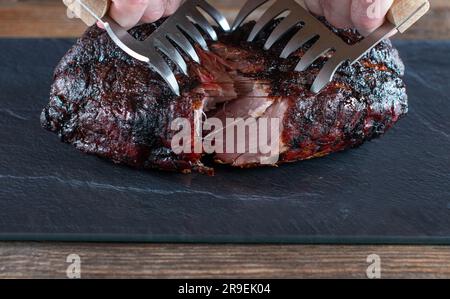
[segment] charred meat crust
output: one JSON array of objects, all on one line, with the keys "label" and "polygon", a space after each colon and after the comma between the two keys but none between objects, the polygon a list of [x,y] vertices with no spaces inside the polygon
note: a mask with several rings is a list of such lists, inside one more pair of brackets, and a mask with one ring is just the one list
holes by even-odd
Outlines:
[{"label": "charred meat crust", "polygon": [[[213,64],[200,66],[190,62],[190,78],[176,72],[182,91],[182,97],[175,97],[161,78],[144,64],[131,58],[117,48],[103,31],[95,27],[90,28],[64,57],[56,68],[49,103],[42,112],[41,121],[43,127],[58,134],[61,140],[87,153],[139,168],[153,168],[183,172],[195,171],[213,174],[213,169],[202,164],[203,154],[175,154],[171,148],[171,140],[174,134],[170,127],[171,121],[180,117],[194,120],[194,111],[204,108],[206,97],[227,97],[226,102],[238,96],[242,78],[255,82],[265,82],[269,98],[275,101],[283,101],[288,107],[282,116],[281,146],[283,150],[278,164],[318,157],[357,146],[382,134],[408,112],[405,86],[402,80],[404,67],[397,53],[389,41],[384,41],[354,66],[344,65],[338,72],[333,82],[317,95],[310,93],[309,88],[326,57],[319,59],[308,70],[299,73],[292,71],[299,59],[310,45],[306,45],[287,59],[278,58],[287,37],[270,51],[263,51],[262,46],[271,29],[267,28],[253,44],[245,41],[252,24],[247,24],[231,34],[220,33],[219,42],[210,42],[211,53],[200,53],[221,66],[222,71],[211,70]],[[144,39],[160,24],[156,23],[134,28],[131,32],[138,38]],[[350,44],[362,38],[354,31],[332,29]],[[241,167],[260,166],[256,163],[241,162],[233,165]],[[223,75],[232,80],[224,84]]]}]

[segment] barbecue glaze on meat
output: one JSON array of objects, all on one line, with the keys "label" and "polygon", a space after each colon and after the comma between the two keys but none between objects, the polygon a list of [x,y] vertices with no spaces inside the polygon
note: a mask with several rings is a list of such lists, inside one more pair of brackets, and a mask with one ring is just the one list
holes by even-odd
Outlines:
[{"label": "barbecue glaze on meat", "polygon": [[[230,34],[220,34],[219,42],[210,42],[210,53],[197,49],[203,64],[189,63],[190,78],[176,72],[182,92],[181,98],[174,96],[161,78],[144,64],[131,58],[115,46],[106,33],[95,27],[90,28],[71,50],[67,53],[55,70],[50,102],[41,115],[42,126],[58,134],[62,141],[73,145],[82,151],[135,167],[177,171],[187,173],[193,171],[213,174],[212,165],[204,165],[206,154],[195,153],[175,154],[171,147],[171,140],[176,133],[170,129],[171,122],[177,118],[186,118],[193,121],[197,110],[206,113],[207,117],[246,117],[253,113],[257,117],[279,117],[281,123],[279,147],[281,154],[278,164],[319,157],[360,145],[364,142],[381,135],[407,113],[407,97],[402,79],[404,67],[397,53],[389,41],[384,41],[359,62],[352,66],[345,65],[338,72],[333,82],[317,95],[312,94],[309,89],[326,57],[319,59],[308,70],[299,73],[292,71],[310,44],[299,50],[286,60],[278,57],[287,39],[268,51],[262,49],[271,28],[260,34],[257,42],[249,43],[245,41],[251,29],[250,23]],[[211,154],[207,160],[239,167],[249,167],[260,166],[258,154]],[[138,38],[145,38],[157,27],[156,23],[141,26],[130,31]],[[359,34],[349,30],[333,30],[350,44],[360,40]]]}]

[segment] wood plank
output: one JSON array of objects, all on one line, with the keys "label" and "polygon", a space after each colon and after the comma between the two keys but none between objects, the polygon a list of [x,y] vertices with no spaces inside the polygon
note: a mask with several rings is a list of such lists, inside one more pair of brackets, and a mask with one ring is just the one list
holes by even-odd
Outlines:
[{"label": "wood plank", "polygon": [[[84,25],[80,21],[67,19],[64,5],[58,0],[0,0],[0,37],[75,37],[80,36],[85,29]],[[404,35],[399,35],[395,38],[408,39],[450,39],[450,1],[446,0],[431,0],[432,8],[429,14],[422,19]],[[231,0],[225,1],[211,0],[211,3],[215,5],[225,13],[230,20],[236,15],[238,8],[242,5],[242,1]]]},{"label": "wood plank", "polygon": [[366,278],[367,260],[368,255],[375,254],[380,255],[382,278],[450,278],[450,247],[428,246],[355,246],[235,245],[131,244],[91,244],[69,243],[11,243],[0,243],[0,278],[65,278],[67,266],[66,259],[69,254],[78,254],[81,258],[81,278]]},{"label": "wood plank", "polygon": [[72,37],[79,36],[85,30],[85,26],[82,22],[68,19],[66,15],[66,10],[64,5],[58,1],[45,0],[39,1],[22,1],[0,0],[0,37]]},{"label": "wood plank", "polygon": [[[86,278],[126,278],[134,277],[157,278],[322,278],[365,278],[367,266],[366,257],[371,254],[379,254],[382,262],[382,274],[384,278],[450,278],[450,247],[428,246],[314,246],[236,245],[112,244],[33,243],[0,243],[0,278],[64,278],[67,265],[65,261],[68,254],[75,253],[80,255],[82,260],[82,275]],[[65,15],[64,7],[59,0],[0,0],[0,37],[77,37],[86,29],[81,22],[67,19]],[[431,0],[432,10],[429,14],[401,38],[416,39],[450,39],[450,0]],[[221,1],[214,1],[231,19],[242,1],[233,0]]]}]

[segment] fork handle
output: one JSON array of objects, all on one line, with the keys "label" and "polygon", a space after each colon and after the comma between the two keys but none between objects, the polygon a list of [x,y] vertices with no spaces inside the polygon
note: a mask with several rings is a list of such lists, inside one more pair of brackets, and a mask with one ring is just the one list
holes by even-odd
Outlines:
[{"label": "fork handle", "polygon": [[394,0],[394,2],[388,13],[387,18],[392,24],[396,25],[399,32],[403,33],[415,23],[424,15],[428,12],[430,8],[430,4],[428,0]]},{"label": "fork handle", "polygon": [[[63,0],[63,2],[67,7],[67,14],[69,18],[80,18],[87,26],[91,26],[95,24],[98,20],[87,10],[82,6],[78,0]],[[108,12],[112,0],[79,0],[83,3],[97,16],[102,19]]]}]

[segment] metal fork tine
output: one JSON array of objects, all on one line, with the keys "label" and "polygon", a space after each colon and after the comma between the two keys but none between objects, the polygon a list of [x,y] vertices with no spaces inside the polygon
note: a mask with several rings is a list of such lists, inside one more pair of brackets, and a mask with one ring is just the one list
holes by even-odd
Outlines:
[{"label": "metal fork tine", "polygon": [[389,36],[395,30],[395,25],[389,23],[385,23],[376,31],[359,43],[361,47],[349,47],[347,44],[340,40],[335,40],[336,50],[335,55],[328,60],[322,68],[314,82],[311,88],[311,92],[317,93],[330,82],[331,82],[336,72],[345,61],[350,60],[351,65],[352,64],[360,59],[364,54],[366,49],[372,49],[381,40]]},{"label": "metal fork tine", "polygon": [[218,41],[218,37],[217,34],[214,29],[205,17],[196,9],[195,9],[190,12],[189,11],[189,16],[195,21],[197,25],[201,27],[214,41]]},{"label": "metal fork tine", "polygon": [[160,38],[156,38],[152,40],[151,39],[147,40],[149,41],[148,45],[150,48],[153,44],[153,46],[158,48],[161,51],[176,64],[183,74],[188,75],[187,66],[187,65],[183,58],[176,48],[171,44],[167,38],[163,37]]},{"label": "metal fork tine", "polygon": [[[225,16],[216,9],[205,0],[186,0],[173,15],[152,32],[148,38],[143,41],[136,39],[109,16],[99,16],[88,5],[84,5],[81,0],[77,0],[89,14],[103,24],[108,34],[117,46],[132,57],[141,61],[145,62],[165,80],[175,94],[179,95],[180,90],[175,76],[167,59],[173,61],[184,74],[188,76],[188,69],[187,64],[181,51],[185,52],[189,58],[200,64],[200,59],[191,41],[192,40],[203,48],[203,50],[208,51],[208,45],[203,34],[204,32],[214,40],[218,40],[218,35],[214,28],[209,22],[210,17],[225,31],[230,31],[230,26]],[[269,0],[263,0],[264,3]]]},{"label": "metal fork tine", "polygon": [[232,29],[233,31],[237,29],[245,20],[248,16],[261,6],[271,0],[248,0],[240,11],[233,24]]},{"label": "metal fork tine", "polygon": [[180,48],[194,60],[195,62],[200,63],[200,60],[198,55],[193,47],[185,35],[180,32],[176,32],[172,33],[168,33],[167,36],[168,38],[178,44]]},{"label": "metal fork tine", "polygon": [[346,44],[342,46],[347,48],[347,54],[349,58],[354,62],[358,60],[369,50],[375,47],[379,42],[379,41],[389,37],[389,35],[396,31],[395,25],[387,22],[384,24],[371,34],[363,39],[362,41],[358,43],[358,47],[346,47],[347,45]]},{"label": "metal fork tine", "polygon": [[151,52],[149,56],[150,61],[149,64],[152,69],[159,74],[170,87],[173,92],[178,96],[180,95],[179,85],[178,84],[175,76],[172,70],[162,57],[156,52]]},{"label": "metal fork tine", "polygon": [[180,22],[176,25],[180,28],[187,34],[206,51],[208,51],[209,50],[207,44],[200,31],[186,18]]},{"label": "metal fork tine", "polygon": [[267,51],[269,49],[291,29],[298,24],[301,23],[300,19],[297,14],[294,13],[294,12],[290,12],[292,13],[284,19],[275,29],[271,34],[268,39],[264,47]]},{"label": "metal fork tine", "polygon": [[314,61],[327,52],[332,48],[328,46],[322,42],[322,39],[319,39],[305,54],[301,59],[297,66],[296,66],[295,70],[301,72],[301,71],[305,71]]},{"label": "metal fork tine", "polygon": [[[106,28],[106,30],[111,30],[112,33],[111,37],[116,37],[119,39],[116,42],[123,50],[133,57],[149,64],[149,65],[154,71],[158,73],[169,86],[173,93],[179,96],[180,94],[179,86],[175,76],[172,70],[162,57],[155,51],[148,51],[143,45],[145,44],[138,44],[134,38],[130,34],[114,21],[107,16],[107,23],[109,27]],[[131,55],[134,51],[138,56]],[[148,55],[146,56],[137,53],[145,53]],[[180,60],[184,63],[183,59]],[[139,57],[143,57],[140,60]]]},{"label": "metal fork tine", "polygon": [[318,35],[314,27],[315,26],[310,26],[307,24],[297,32],[291,39],[283,50],[280,57],[283,58],[287,58],[294,52],[300,48],[306,43]]},{"label": "metal fork tine", "polygon": [[338,55],[335,55],[326,62],[322,69],[321,69],[312,86],[311,89],[312,92],[317,93],[325,87],[331,81],[339,67],[345,62],[345,60],[342,56]]},{"label": "metal fork tine", "polygon": [[146,52],[140,52],[140,49],[136,49],[135,44],[136,46],[136,40],[125,30],[117,23],[107,15],[104,19],[105,23],[105,28],[109,35],[118,46],[125,52],[132,57],[141,61],[148,62],[149,58],[143,54]]},{"label": "metal fork tine", "polygon": [[256,37],[270,22],[271,21],[284,12],[289,11],[290,9],[286,7],[285,2],[284,4],[281,0],[280,2],[275,2],[263,15],[257,22],[253,28],[253,29],[248,39],[249,42],[252,42]]},{"label": "metal fork tine", "polygon": [[222,14],[210,4],[203,0],[199,1],[195,4],[211,16],[216,23],[225,31],[230,31],[230,26],[227,20],[224,16],[223,14]]},{"label": "metal fork tine", "polygon": [[[296,0],[247,0],[233,23],[232,30],[236,30],[253,12],[266,3],[273,1],[270,8],[268,8],[254,26],[247,40],[249,42],[253,42],[260,32],[270,24],[277,24],[272,21],[286,12],[291,12],[279,24],[275,26],[265,43],[264,49],[268,50],[286,34],[294,29],[298,24],[304,25],[297,31],[284,48],[280,56],[285,59],[309,42],[314,42],[311,48],[307,50],[301,58],[294,71],[302,72],[307,69],[321,56],[326,56],[332,49],[335,52],[331,55],[327,55],[330,58],[324,63],[312,85],[311,91],[317,93],[333,80],[335,74],[341,65],[347,61],[352,65],[356,62],[384,39],[399,31],[404,32],[399,28],[403,28],[405,23],[401,24],[394,24],[391,22],[386,22],[369,36],[367,36],[361,41],[355,44],[349,44],[320,20],[313,15]],[[408,12],[411,13],[406,22],[414,20],[415,21],[423,15],[429,7],[429,1],[423,1],[423,5],[414,12]]]}]

